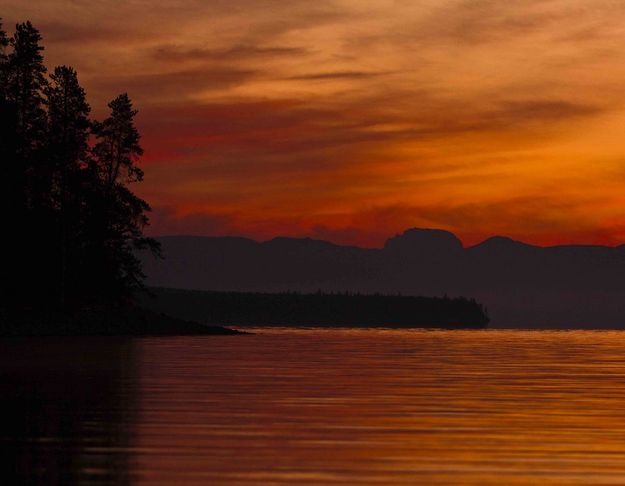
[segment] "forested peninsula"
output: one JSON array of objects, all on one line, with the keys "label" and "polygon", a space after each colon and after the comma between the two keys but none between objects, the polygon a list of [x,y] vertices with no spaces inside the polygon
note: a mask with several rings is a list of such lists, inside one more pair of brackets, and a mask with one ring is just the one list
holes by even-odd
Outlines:
[{"label": "forested peninsula", "polygon": [[318,292],[309,294],[293,292],[273,293],[229,292],[214,292],[159,288],[151,290],[151,296],[145,298],[144,305],[158,312],[206,323],[242,326],[336,327],[380,327],[403,328],[426,327],[430,328],[465,329],[486,327],[489,321],[486,309],[473,299],[441,297],[419,297],[396,295]]},{"label": "forested peninsula", "polygon": [[145,334],[213,334],[227,331],[153,314],[136,306],[133,295],[143,289],[143,273],[136,252],[141,250],[160,255],[159,243],[143,234],[148,222],[149,204],[132,192],[131,187],[143,180],[144,173],[138,164],[143,151],[135,121],[137,112],[128,94],[120,94],[108,103],[109,115],[99,121],[91,117],[91,109],[75,69],[59,65],[49,72],[44,63],[42,36],[30,22],[17,24],[11,37],[0,27],[0,158],[4,172],[3,209],[8,244],[0,309],[0,335]]}]

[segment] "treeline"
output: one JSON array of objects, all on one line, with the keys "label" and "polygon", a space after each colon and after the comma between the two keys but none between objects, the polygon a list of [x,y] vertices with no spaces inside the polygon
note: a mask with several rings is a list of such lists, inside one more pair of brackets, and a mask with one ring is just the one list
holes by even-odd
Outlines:
[{"label": "treeline", "polygon": [[135,249],[148,249],[158,253],[158,243],[143,235],[150,206],[129,189],[129,184],[142,181],[144,172],[136,165],[143,152],[134,119],[137,113],[127,93],[120,95],[109,103],[110,114],[103,120],[92,120],[85,92],[73,67],[59,66],[49,72],[44,64],[42,38],[37,29],[29,22],[18,24],[12,37],[4,31],[0,21],[0,157],[3,173],[4,240],[9,244],[5,254],[3,299],[9,304],[26,307],[53,304],[65,307],[95,301],[123,300],[142,283],[141,264],[134,254]]},{"label": "treeline", "polygon": [[154,298],[145,298],[143,302],[146,307],[180,318],[196,320],[204,323],[226,325],[283,326],[365,327],[369,326],[390,327],[419,327],[474,328],[485,327],[490,320],[483,306],[471,299],[444,297],[440,298],[374,294],[326,293],[303,294],[297,293],[256,293],[196,291],[172,289],[151,289]]}]

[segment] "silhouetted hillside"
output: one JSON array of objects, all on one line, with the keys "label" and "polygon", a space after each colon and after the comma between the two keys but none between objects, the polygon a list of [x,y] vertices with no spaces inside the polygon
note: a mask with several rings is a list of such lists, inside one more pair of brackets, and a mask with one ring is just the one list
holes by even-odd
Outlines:
[{"label": "silhouetted hillside", "polygon": [[446,231],[413,229],[390,239],[382,250],[342,246],[310,239],[278,238],[261,243],[244,238],[173,236],[159,238],[165,259],[156,260],[148,256],[143,257],[148,286],[221,291],[268,292],[313,291],[377,293],[432,296],[465,296],[486,304],[493,324],[529,327],[625,327],[625,246],[613,247],[572,245],[568,246],[538,247],[501,237],[492,238],[466,249],[454,235]]},{"label": "silhouetted hillside", "polygon": [[142,304],[156,311],[208,324],[267,326],[321,326],[336,327],[343,326],[366,327],[371,326],[398,327],[479,328],[488,325],[488,318],[482,306],[474,301],[461,298],[433,298],[392,295],[330,294],[320,292],[312,294],[288,293],[255,293],[195,291],[175,289],[152,289],[153,297],[142,297]]}]

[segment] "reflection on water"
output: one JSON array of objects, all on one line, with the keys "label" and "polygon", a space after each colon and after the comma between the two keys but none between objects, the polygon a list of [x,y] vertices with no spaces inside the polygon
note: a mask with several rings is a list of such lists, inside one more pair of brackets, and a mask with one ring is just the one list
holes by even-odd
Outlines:
[{"label": "reflection on water", "polygon": [[573,332],[374,330],[299,330],[269,329],[250,336],[161,338],[147,339],[2,340],[0,391],[4,409],[0,443],[2,455],[15,465],[16,478],[66,484],[72,482],[219,484],[282,483],[405,484],[625,484],[625,333],[578,331]]},{"label": "reflection on water", "polygon": [[112,339],[0,339],[0,389],[1,405],[0,452],[4,466],[0,476],[0,484],[67,484],[102,481],[114,484],[123,484],[127,481],[129,449],[136,422],[132,358],[132,344],[129,340]]}]

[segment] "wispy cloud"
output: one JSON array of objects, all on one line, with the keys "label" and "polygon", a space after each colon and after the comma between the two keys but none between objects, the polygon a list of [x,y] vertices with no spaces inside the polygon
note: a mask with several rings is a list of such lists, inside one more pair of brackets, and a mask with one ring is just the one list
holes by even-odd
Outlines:
[{"label": "wispy cloud", "polygon": [[156,60],[165,62],[198,61],[238,62],[242,61],[263,60],[279,57],[303,56],[309,53],[307,49],[299,47],[286,47],[274,46],[264,47],[249,45],[236,45],[220,49],[178,46],[174,45],[164,45],[153,48],[153,56]]},{"label": "wispy cloud", "polygon": [[284,78],[288,80],[303,81],[311,80],[309,81],[328,80],[351,80],[368,79],[384,75],[385,73],[354,71],[336,71],[334,72],[326,72],[305,74],[292,76]]}]

